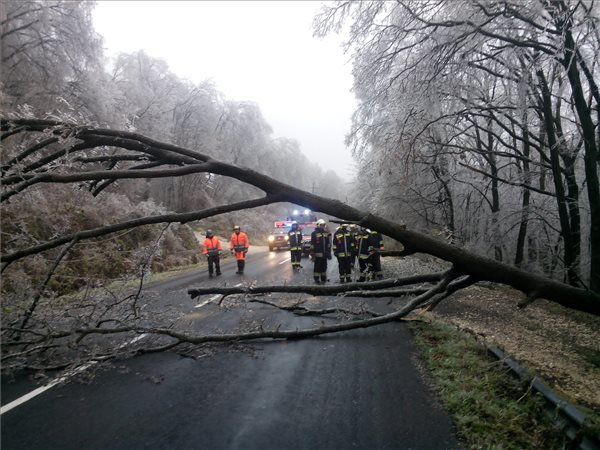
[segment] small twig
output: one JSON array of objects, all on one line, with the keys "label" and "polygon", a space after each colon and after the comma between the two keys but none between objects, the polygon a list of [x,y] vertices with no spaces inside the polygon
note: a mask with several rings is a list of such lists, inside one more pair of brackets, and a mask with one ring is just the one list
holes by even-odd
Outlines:
[{"label": "small twig", "polygon": [[526,297],[519,301],[517,305],[518,309],[522,309],[528,306],[534,302],[538,297],[539,299],[539,293],[536,289],[526,295]]},{"label": "small twig", "polygon": [[528,388],[524,394],[518,399],[517,398],[517,403],[524,399],[532,390],[533,388],[533,384],[535,379],[533,379],[529,384]]},{"label": "small twig", "polygon": [[75,244],[76,244],[78,240],[76,236],[69,244],[64,247],[54,262],[45,279],[35,296],[26,312],[21,325],[21,329],[25,328],[29,320],[36,308],[38,303],[46,288],[49,282],[53,276],[61,261]]}]

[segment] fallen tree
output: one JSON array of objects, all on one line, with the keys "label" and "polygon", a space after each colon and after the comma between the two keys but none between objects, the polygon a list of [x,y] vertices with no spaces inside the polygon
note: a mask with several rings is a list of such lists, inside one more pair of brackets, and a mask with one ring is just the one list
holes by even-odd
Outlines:
[{"label": "fallen tree", "polygon": [[365,291],[378,290],[421,283],[436,282],[442,279],[444,275],[443,273],[430,273],[432,274],[419,275],[401,278],[381,280],[367,283],[360,283],[356,282],[330,286],[320,285],[308,286],[310,285],[254,286],[224,287],[194,288],[187,290],[192,299],[201,295],[212,294],[230,295],[237,294],[260,294],[276,292],[283,293],[305,293],[313,295],[353,295],[358,291]]},{"label": "fallen tree", "polygon": [[[212,211],[189,213],[158,219],[163,222],[185,222],[214,215],[276,202],[290,202],[377,230],[401,243],[408,252],[429,254],[452,263],[455,269],[478,279],[509,285],[525,293],[527,299],[545,298],[567,307],[600,315],[600,295],[589,290],[578,288],[498,262],[446,243],[364,211],[353,208],[339,201],[318,196],[290,186],[252,170],[221,162],[199,152],[160,142],[135,133],[82,126],[54,121],[16,118],[0,120],[1,142],[11,137],[31,133],[47,137],[47,145],[56,144],[50,137],[60,137],[65,143],[63,148],[48,155],[44,152],[45,146],[39,140],[2,166],[2,185],[8,192],[3,193],[2,202],[38,183],[55,183],[92,182],[121,179],[181,176],[192,173],[211,173],[234,178],[259,188],[267,194],[264,198],[216,208]],[[86,162],[74,163],[81,153],[108,147],[126,150],[138,158],[142,156],[163,166],[172,165],[179,167],[117,170],[84,170]],[[57,240],[2,256],[1,261],[7,263],[71,241],[75,236],[66,236]],[[56,164],[61,158],[68,160],[70,173]],[[133,227],[145,224],[141,221],[121,226]],[[101,235],[89,232],[81,238]],[[107,233],[121,228],[116,224]]]},{"label": "fallen tree", "polygon": [[[339,201],[318,196],[293,187],[249,169],[218,161],[199,152],[160,142],[138,134],[53,121],[18,118],[0,120],[0,140],[6,148],[9,141],[17,139],[23,149],[2,164],[2,202],[6,202],[39,184],[52,183],[73,183],[88,187],[96,197],[114,180],[184,176],[191,173],[209,173],[234,178],[260,189],[265,193],[264,197],[198,211],[145,217],[54,237],[49,240],[20,248],[12,248],[0,257],[3,271],[16,261],[62,247],[62,251],[54,264],[54,269],[67,252],[84,241],[150,224],[184,223],[207,218],[220,214],[281,202],[288,202],[377,230],[402,244],[404,249],[400,254],[425,253],[451,263],[451,270],[422,276],[334,286],[250,286],[235,288],[191,288],[188,293],[192,298],[207,294],[241,294],[247,296],[274,292],[319,295],[371,296],[390,297],[412,295],[405,305],[395,313],[337,325],[307,330],[263,330],[232,335],[195,336],[182,333],[170,327],[148,326],[148,319],[135,314],[126,321],[119,317],[86,322],[86,326],[58,332],[54,329],[33,330],[30,325],[38,304],[38,296],[31,301],[21,320],[3,328],[4,349],[13,347],[16,353],[30,352],[53,339],[78,338],[102,334],[132,333],[167,337],[175,341],[157,346],[155,350],[163,350],[185,342],[195,344],[207,342],[264,338],[298,338],[370,326],[397,320],[419,307],[433,307],[453,292],[480,281],[487,281],[511,286],[525,293],[523,305],[541,297],[570,308],[600,316],[600,298],[598,293],[575,287],[486,258],[385,219],[351,207]],[[122,164],[149,163],[115,169],[116,164],[101,165],[109,161],[118,161]],[[408,289],[392,289],[419,283],[436,283],[435,285]]]}]

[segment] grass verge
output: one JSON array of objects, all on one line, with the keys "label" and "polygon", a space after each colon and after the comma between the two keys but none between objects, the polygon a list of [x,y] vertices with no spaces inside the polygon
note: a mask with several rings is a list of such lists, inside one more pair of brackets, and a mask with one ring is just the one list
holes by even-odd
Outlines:
[{"label": "grass verge", "polygon": [[431,377],[435,389],[443,405],[451,416],[466,447],[470,449],[565,449],[564,438],[560,430],[543,412],[543,399],[511,377],[502,366],[487,355],[484,348],[470,336],[460,332],[455,328],[438,322],[426,323],[412,320],[409,325],[415,337],[416,344]]}]

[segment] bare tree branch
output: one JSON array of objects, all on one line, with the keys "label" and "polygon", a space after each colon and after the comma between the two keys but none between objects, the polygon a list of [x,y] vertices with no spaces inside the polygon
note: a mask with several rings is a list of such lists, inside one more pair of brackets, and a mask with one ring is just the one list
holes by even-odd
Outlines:
[{"label": "bare tree branch", "polygon": [[80,241],[103,236],[116,232],[145,225],[164,223],[184,223],[205,218],[224,213],[257,207],[281,201],[280,197],[276,195],[271,195],[258,199],[245,201],[229,205],[225,205],[194,212],[144,217],[128,221],[66,235],[48,242],[9,254],[0,256],[0,262],[11,263],[24,257],[40,253],[47,250],[57,247],[75,239]]},{"label": "bare tree branch", "polygon": [[192,335],[178,332],[168,329],[151,329],[147,330],[148,333],[164,335],[174,338],[181,342],[186,342],[194,344],[199,344],[209,342],[231,342],[260,339],[264,338],[279,339],[296,339],[343,331],[369,327],[398,320],[408,314],[420,305],[437,294],[444,291],[449,283],[459,275],[452,270],[445,273],[443,278],[434,286],[425,293],[418,296],[411,300],[399,310],[385,315],[368,319],[315,328],[300,330],[263,330],[246,333],[232,334],[202,335]]},{"label": "bare tree branch", "polygon": [[374,282],[358,282],[327,286],[323,285],[294,285],[250,286],[228,287],[219,287],[197,288],[188,289],[188,293],[192,299],[202,295],[215,294],[219,294],[227,296],[237,294],[260,294],[276,292],[289,293],[305,293],[313,295],[337,295],[341,294],[345,295],[349,292],[361,290],[376,290],[419,283],[430,282],[436,282],[443,278],[443,273],[431,273],[433,274],[418,275],[402,278],[373,281]]},{"label": "bare tree branch", "polygon": [[244,208],[285,201],[307,207],[314,211],[326,213],[344,220],[357,222],[396,240],[412,251],[426,253],[450,262],[462,273],[471,275],[477,279],[510,285],[529,295],[533,293],[568,307],[600,315],[600,302],[598,294],[582,288],[577,288],[477,255],[459,247],[443,242],[425,234],[410,230],[393,222],[364,212],[337,201],[312,194],[290,186],[252,170],[217,161],[197,152],[162,143],[131,133],[85,127],[51,121],[18,119],[12,121],[0,120],[0,128],[3,132],[17,126],[28,130],[41,131],[53,126],[58,134],[70,129],[78,139],[94,139],[93,143],[112,146],[149,154],[183,166],[204,163],[208,164],[212,173],[228,176],[257,187],[267,193],[266,198],[198,212],[139,219],[125,223],[77,233],[1,257],[1,261],[8,262],[52,248],[70,241],[76,236],[81,240],[106,234],[116,231],[146,224],[164,222],[186,222]]},{"label": "bare tree branch", "polygon": [[363,310],[359,312],[353,311],[347,309],[335,307],[334,308],[312,309],[301,306],[299,302],[288,306],[279,304],[258,298],[253,298],[248,301],[254,303],[259,303],[269,305],[285,311],[289,311],[295,314],[305,316],[319,316],[329,314],[350,314],[354,315],[359,314],[365,314],[374,317],[378,317],[382,315],[371,311]]},{"label": "bare tree branch", "polygon": [[74,237],[69,244],[65,246],[56,259],[53,265],[50,269],[44,281],[38,290],[31,303],[29,307],[26,311],[22,322],[20,328],[22,330],[26,328],[28,322],[45,290],[47,286],[58,266],[62,260],[76,243],[77,243],[78,239]]}]

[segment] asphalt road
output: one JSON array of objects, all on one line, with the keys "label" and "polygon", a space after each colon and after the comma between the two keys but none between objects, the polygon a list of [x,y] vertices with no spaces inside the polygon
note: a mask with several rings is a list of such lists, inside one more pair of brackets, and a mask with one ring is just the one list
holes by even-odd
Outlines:
[{"label": "asphalt road", "polygon": [[[3,413],[1,419],[1,449],[401,449],[450,449],[461,448],[453,434],[452,424],[423,380],[409,331],[401,322],[304,340],[286,341],[263,341],[240,345],[212,345],[198,358],[184,357],[172,352],[130,358],[108,369],[98,371],[85,383],[76,378],[52,387]],[[266,305],[250,303],[228,308],[218,306],[211,295],[192,300],[186,294],[189,287],[257,281],[261,284],[312,282],[312,264],[305,259],[303,272],[293,274],[287,251],[270,253],[264,248],[253,247],[249,252],[245,275],[235,275],[235,261],[223,264],[223,276],[209,280],[205,270],[146,287],[147,296],[176,306],[197,331],[226,332],[258,324],[266,328],[294,329],[338,321],[336,317],[299,317]],[[2,403],[4,407],[37,387],[25,376],[15,382],[2,384]],[[330,278],[337,281],[335,261],[329,268]],[[372,308],[385,308],[385,301],[379,300]],[[340,300],[323,298],[323,302]]]}]

